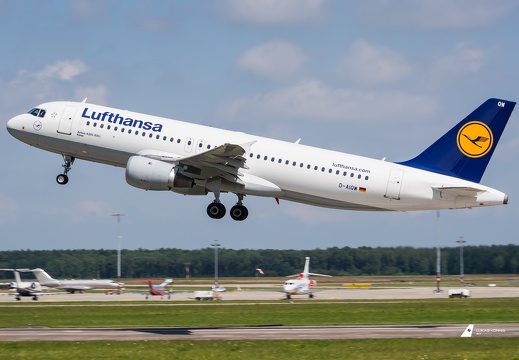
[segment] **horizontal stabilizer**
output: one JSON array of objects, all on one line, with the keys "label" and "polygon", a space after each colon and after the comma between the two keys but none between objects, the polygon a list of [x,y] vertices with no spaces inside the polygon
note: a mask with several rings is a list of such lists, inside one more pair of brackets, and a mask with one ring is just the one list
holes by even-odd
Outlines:
[{"label": "horizontal stabilizer", "polygon": [[485,192],[485,190],[479,189],[472,187],[433,187],[434,190],[439,191],[442,197],[450,196],[451,197],[461,196],[464,197],[476,197],[484,192]]}]

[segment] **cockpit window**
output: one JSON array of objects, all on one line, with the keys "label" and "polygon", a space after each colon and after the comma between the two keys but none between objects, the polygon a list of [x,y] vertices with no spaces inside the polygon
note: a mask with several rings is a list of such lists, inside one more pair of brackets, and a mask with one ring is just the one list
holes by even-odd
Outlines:
[{"label": "cockpit window", "polygon": [[32,108],[28,113],[34,116],[41,117],[43,118],[45,116],[46,112],[45,110],[36,108]]}]

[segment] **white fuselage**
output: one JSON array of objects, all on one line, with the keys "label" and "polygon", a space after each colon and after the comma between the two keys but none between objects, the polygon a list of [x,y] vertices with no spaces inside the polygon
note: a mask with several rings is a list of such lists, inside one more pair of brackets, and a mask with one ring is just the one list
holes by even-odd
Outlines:
[{"label": "white fuselage", "polygon": [[283,286],[283,290],[286,294],[293,295],[305,295],[311,292],[309,286],[313,286],[314,282],[311,283],[309,279],[294,279],[290,280],[286,280]]},{"label": "white fuselage", "polygon": [[[129,158],[136,154],[157,153],[180,158],[194,155],[224,144],[251,144],[244,156],[248,168],[240,169],[245,179],[250,175],[275,185],[271,190],[257,191],[252,195],[269,196],[312,205],[339,209],[380,211],[389,210],[399,211],[477,207],[503,204],[508,200],[504,193],[485,186],[456,178],[384,161],[293,143],[143,114],[86,103],[70,102],[50,102],[38,106],[47,112],[43,118],[28,113],[16,116],[9,121],[7,126],[10,133],[23,142],[45,150],[86,160],[122,167],[126,167]],[[450,195],[434,188],[465,187],[479,189],[477,196]]]}]

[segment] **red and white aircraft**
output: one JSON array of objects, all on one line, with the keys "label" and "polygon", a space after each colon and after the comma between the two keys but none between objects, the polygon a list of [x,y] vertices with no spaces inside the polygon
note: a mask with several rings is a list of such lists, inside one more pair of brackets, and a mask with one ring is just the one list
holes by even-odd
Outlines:
[{"label": "red and white aircraft", "polygon": [[291,295],[308,295],[310,299],[314,297],[314,292],[312,288],[318,283],[314,280],[309,278],[310,275],[317,276],[327,277],[331,277],[330,275],[326,275],[313,273],[310,273],[309,270],[310,257],[305,257],[305,264],[303,273],[292,275],[287,277],[298,277],[293,280],[288,280],[284,283],[283,288],[287,299],[291,299]]}]

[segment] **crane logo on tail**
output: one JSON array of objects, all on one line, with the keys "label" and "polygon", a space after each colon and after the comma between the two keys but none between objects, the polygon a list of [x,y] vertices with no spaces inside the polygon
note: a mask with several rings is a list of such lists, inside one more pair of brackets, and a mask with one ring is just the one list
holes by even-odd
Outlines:
[{"label": "crane logo on tail", "polygon": [[460,151],[466,156],[472,158],[479,158],[485,156],[491,149],[493,145],[493,135],[491,129],[485,124],[479,121],[470,121],[462,126],[459,131],[457,137],[457,144]]}]

